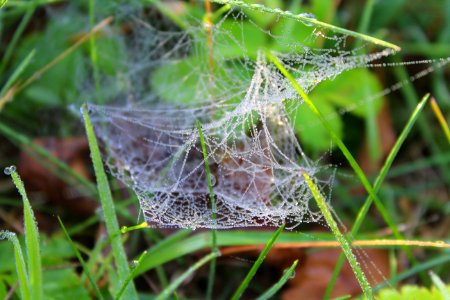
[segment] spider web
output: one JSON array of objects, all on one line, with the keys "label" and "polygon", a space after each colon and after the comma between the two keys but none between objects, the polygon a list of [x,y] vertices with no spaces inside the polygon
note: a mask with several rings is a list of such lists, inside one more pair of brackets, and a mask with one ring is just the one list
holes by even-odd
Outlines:
[{"label": "spider web", "polygon": [[[117,37],[125,48],[126,58],[117,62],[121,65],[120,72],[102,80],[104,97],[113,104],[104,105],[90,104],[88,110],[105,154],[105,160],[111,173],[135,191],[145,218],[150,225],[161,227],[203,228],[223,228],[257,226],[276,226],[286,223],[292,228],[303,222],[319,221],[322,214],[311,207],[312,196],[301,174],[302,170],[306,171],[325,193],[334,177],[326,175],[326,168],[320,166],[306,156],[294,132],[295,112],[303,102],[290,83],[266,57],[265,51],[271,51],[293,75],[307,93],[323,80],[332,79],[347,70],[364,66],[392,52],[387,50],[367,55],[360,51],[365,45],[357,49],[346,47],[348,37],[275,15],[265,14],[280,30],[263,27],[250,17],[248,12],[237,8],[230,9],[211,24],[192,15],[186,18],[186,23],[177,26],[153,9],[149,10],[133,7],[121,16],[126,17],[127,32]],[[218,218],[214,220],[196,120],[201,122],[212,177]],[[308,29],[301,40],[292,29],[299,25]]]}]

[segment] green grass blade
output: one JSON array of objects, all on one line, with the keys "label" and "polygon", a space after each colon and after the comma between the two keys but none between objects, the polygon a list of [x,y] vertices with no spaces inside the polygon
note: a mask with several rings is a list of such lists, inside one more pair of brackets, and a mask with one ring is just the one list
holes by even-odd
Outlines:
[{"label": "green grass blade", "polygon": [[31,18],[35,11],[37,5],[37,1],[35,0],[34,0],[30,6],[28,7],[26,12],[19,24],[11,40],[8,44],[7,48],[5,51],[0,64],[0,74],[4,74],[5,69],[11,58],[14,53],[15,47],[27,26]]},{"label": "green grass blade", "polygon": [[115,300],[117,300],[121,299],[122,296],[126,289],[126,288],[136,275],[136,270],[137,268],[140,264],[147,253],[147,251],[144,251],[137,260],[133,262],[133,269],[130,274],[126,279],[124,283],[121,287],[115,298]]},{"label": "green grass blade", "polygon": [[295,269],[298,263],[298,260],[295,260],[288,270],[285,271],[285,272],[278,282],[274,284],[274,285],[261,295],[256,299],[258,300],[267,300],[272,299],[272,298],[284,285],[292,276],[295,272]]},{"label": "green grass blade", "polygon": [[[98,96],[99,103],[104,103],[104,99],[103,94],[101,87],[100,80],[100,74],[98,64],[98,53],[96,43],[96,35],[92,35],[89,40],[89,49],[91,62],[93,70],[93,74],[95,85],[95,89]],[[89,0],[89,17],[90,27],[93,28],[95,27],[95,0]]]},{"label": "green grass blade", "polygon": [[[91,152],[91,156],[97,181],[98,190],[108,234],[111,236],[119,231],[119,227],[111,192],[101,157],[100,150],[95,136],[94,129],[88,114],[86,105],[82,105],[82,111],[85,123],[85,127]],[[119,281],[118,286],[123,285],[126,279],[130,276],[130,272],[126,255],[120,236],[116,236],[111,241],[111,243],[113,254],[117,268]],[[133,282],[130,282],[126,290],[125,295],[127,299],[137,299],[137,294]]]},{"label": "green grass blade", "polygon": [[219,253],[213,252],[212,252],[198,261],[182,274],[175,280],[165,289],[154,299],[157,300],[162,300],[166,299],[171,296],[180,285],[197,270],[204,265],[213,259],[217,258],[218,254]]},{"label": "green grass blade", "polygon": [[[376,194],[379,191],[384,180],[385,179],[390,168],[401,147],[409,134],[412,128],[426,104],[429,98],[429,94],[426,94],[416,107],[410,117],[408,121],[387,157],[385,162],[380,172],[375,181],[373,189]],[[368,196],[360,210],[350,232],[351,236],[355,236],[357,234],[364,219],[367,214],[372,203],[372,198]],[[333,273],[328,285],[324,298],[328,299],[332,291],[344,262],[344,255],[341,254],[337,262]]]},{"label": "green grass blade", "polygon": [[435,286],[439,291],[443,299],[444,300],[450,300],[450,295],[447,288],[445,284],[440,277],[435,274],[434,272],[430,271],[429,270],[429,274]]},{"label": "green grass blade", "polygon": [[6,239],[10,241],[13,245],[14,251],[14,256],[17,274],[18,276],[19,286],[21,297],[21,299],[27,300],[31,299],[29,280],[26,268],[25,262],[20,244],[17,237],[15,233],[7,231],[0,231],[0,239]]},{"label": "green grass blade", "polygon": [[[35,54],[36,50],[32,50],[19,65],[12,74],[7,81],[0,92],[0,97],[3,97],[6,91],[13,85],[23,72],[29,64],[33,58]],[[0,109],[1,111],[1,107],[0,105]]]},{"label": "green grass blade", "polygon": [[86,264],[78,249],[72,240],[63,223],[59,216],[57,218],[59,222],[64,234],[68,240],[74,252],[90,282],[98,298],[99,299],[103,299],[103,297],[94,278]]},{"label": "green grass blade", "polygon": [[353,156],[343,142],[337,135],[330,126],[328,122],[309,97],[304,91],[293,77],[276,57],[268,51],[267,56],[290,82],[311,110],[317,117],[329,134],[333,141],[341,151],[353,169],[368,193],[373,199],[379,212],[390,228],[397,239],[403,239],[395,223],[392,219],[373,189],[369,181]]},{"label": "green grass blade", "polygon": [[249,9],[262,12],[271,13],[284,17],[296,20],[304,23],[311,24],[324,28],[326,28],[338,33],[344,34],[350,36],[384,47],[392,49],[394,51],[399,51],[402,49],[396,45],[367,35],[349,30],[316,20],[316,19],[307,17],[301,14],[294,14],[288,11],[284,11],[277,9],[272,9],[268,7],[258,4],[250,4],[240,0],[211,0],[212,3],[222,4],[227,5],[236,6],[242,8]]},{"label": "green grass blade", "polygon": [[43,296],[42,268],[41,261],[41,256],[39,244],[39,234],[37,225],[32,208],[28,199],[23,183],[15,169],[13,166],[5,169],[5,173],[10,173],[13,181],[22,198],[24,207],[25,242],[27,251],[27,262],[30,286],[33,299],[40,300]]},{"label": "green grass blade", "polygon": [[372,291],[370,285],[367,280],[360,266],[351,250],[351,246],[345,237],[340,231],[328,207],[328,205],[325,199],[320,192],[317,186],[305,171],[303,171],[303,175],[313,196],[317,203],[326,221],[337,240],[339,242],[344,253],[366,297],[370,299],[373,299]]},{"label": "green grass blade", "polygon": [[240,285],[231,298],[232,300],[236,300],[240,298],[243,293],[256,273],[260,266],[264,260],[267,254],[282,231],[284,230],[285,224],[282,224],[276,231],[268,242],[263,250],[260,254],[245,278]]},{"label": "green grass blade", "polygon": [[400,281],[408,278],[416,274],[430,269],[437,266],[441,266],[447,264],[450,260],[450,253],[445,254],[418,264],[408,269],[394,277],[374,287],[374,292],[376,292],[383,288],[387,286],[394,286]]},{"label": "green grass blade", "polygon": [[[97,195],[97,190],[94,184],[88,180],[84,177],[77,173],[70,167],[65,163],[57,158],[44,148],[35,144],[28,137],[0,122],[0,133],[10,140],[14,143],[21,146],[24,148],[28,147],[35,152],[40,156],[49,162],[55,165],[58,169],[67,176],[62,176],[56,172],[54,172],[57,176],[69,184],[74,185],[73,181],[79,184],[84,187],[93,195]],[[44,163],[41,165],[45,167],[51,171],[55,171],[50,168],[46,167]],[[43,160],[42,159],[36,160],[38,163]],[[66,179],[68,178],[74,179],[72,181]]]},{"label": "green grass blade", "polygon": [[[217,209],[216,207],[215,196],[212,184],[211,176],[211,171],[209,165],[207,152],[206,148],[205,141],[200,122],[197,119],[197,123],[203,156],[208,187],[209,189],[209,195],[211,203],[212,216],[213,222],[213,226],[216,227],[216,217],[217,219],[216,213]],[[216,259],[211,259],[210,270],[208,279],[207,294],[207,299],[211,299],[214,283],[214,279],[216,271]],[[216,228],[212,228],[211,233],[212,239],[211,252],[217,252],[218,250],[217,245]]]}]

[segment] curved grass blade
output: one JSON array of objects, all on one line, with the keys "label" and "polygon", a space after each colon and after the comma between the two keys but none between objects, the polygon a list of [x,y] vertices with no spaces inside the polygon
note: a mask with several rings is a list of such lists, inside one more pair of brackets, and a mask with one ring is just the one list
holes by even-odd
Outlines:
[{"label": "curved grass blade", "polygon": [[[65,163],[57,158],[46,149],[40,146],[35,144],[32,140],[25,135],[15,130],[0,122],[0,133],[2,134],[11,141],[15,144],[22,146],[23,149],[28,147],[42,158],[53,164],[57,167],[58,171],[52,170],[52,168],[47,167],[47,169],[54,173],[59,178],[73,186],[75,180],[77,184],[78,184],[84,187],[93,195],[97,195],[97,191],[95,185],[84,177],[77,173],[70,167]],[[68,176],[62,176],[62,174],[58,174],[59,169],[64,175]],[[35,160],[39,163],[42,159]],[[46,166],[43,164],[44,168]],[[69,177],[72,181],[68,179]]]},{"label": "curved grass blade", "polygon": [[339,242],[344,253],[347,258],[354,273],[365,295],[369,299],[373,299],[372,291],[370,285],[367,280],[360,266],[351,250],[351,246],[345,237],[340,231],[329,209],[326,201],[320,192],[317,186],[305,171],[303,171],[303,175],[312,194],[318,205],[326,221],[336,238]]},{"label": "curved grass blade", "polygon": [[59,222],[64,234],[68,240],[76,256],[83,268],[83,269],[87,276],[98,298],[99,299],[103,299],[103,297],[93,277],[81,254],[71,238],[59,216],[57,218]]},{"label": "curved grass blade", "polygon": [[[317,117],[329,134],[333,141],[339,148],[360,180],[366,190],[375,203],[376,206],[381,215],[388,225],[397,239],[404,239],[393,220],[377,195],[363,171],[356,161],[355,159],[343,142],[337,135],[330,126],[328,122],[309,97],[290,73],[286,69],[278,59],[271,53],[267,51],[267,56],[290,82],[295,89],[311,110]],[[410,260],[415,264],[415,258],[409,250],[408,248],[404,248],[407,255]]]},{"label": "curved grass blade", "polygon": [[10,174],[14,183],[22,198],[24,207],[25,240],[27,256],[27,262],[30,286],[33,299],[40,300],[43,296],[43,291],[42,270],[40,249],[39,242],[39,234],[37,225],[32,208],[28,199],[23,183],[15,169],[15,167],[10,167],[4,170],[5,172]]},{"label": "curved grass blade", "polygon": [[119,300],[122,296],[128,285],[136,275],[136,270],[139,265],[140,264],[147,253],[147,251],[144,251],[139,257],[136,261],[133,262],[134,266],[133,265],[133,269],[130,274],[127,278],[114,299]]},{"label": "curved grass blade", "polygon": [[[409,134],[429,98],[429,94],[426,94],[419,103],[414,110],[405,126],[390,152],[380,172],[375,181],[373,189],[376,194],[379,191],[384,180],[385,179],[390,168],[401,147]],[[372,198],[368,196],[360,210],[350,232],[351,236],[355,236],[358,232],[363,221],[372,203]],[[328,300],[344,262],[344,255],[341,254],[337,262],[331,278],[330,279],[324,298]]]},{"label": "curved grass blade", "polygon": [[[0,97],[3,97],[5,92],[13,85],[27,67],[33,58],[35,54],[35,49],[33,49],[23,60],[19,65],[14,71],[0,91]],[[5,103],[6,102],[1,102],[0,105],[0,111],[1,111]],[[6,101],[8,101],[8,97],[5,97]]]},{"label": "curved grass blade", "polygon": [[[119,232],[119,227],[111,192],[101,157],[100,150],[95,136],[94,129],[88,114],[86,105],[82,105],[82,113],[84,118],[86,131],[90,148],[92,160],[97,181],[98,190],[108,234],[111,236],[118,232]],[[126,255],[120,236],[115,236],[111,241],[112,251],[118,271],[118,277],[119,279],[118,286],[122,286],[127,278],[130,276],[130,272]],[[137,294],[133,282],[131,282],[128,286],[125,294],[127,299],[137,299]]]},{"label": "curved grass blade", "polygon": [[436,258],[420,263],[388,280],[374,287],[374,292],[376,292],[383,288],[387,286],[394,286],[400,281],[408,278],[414,275],[423,271],[428,270],[432,268],[437,266],[444,265],[450,261],[450,252],[445,255],[436,257]]},{"label": "curved grass blade", "polygon": [[313,18],[307,17],[301,14],[296,15],[288,11],[284,11],[280,9],[273,9],[260,4],[250,4],[240,0],[210,0],[214,3],[235,6],[243,8],[262,12],[271,13],[284,17],[297,20],[304,23],[316,25],[320,27],[329,29],[336,32],[350,36],[384,47],[391,49],[396,52],[400,51],[402,49],[398,46],[393,44],[370,36],[360,33],[349,30],[339,27],[323,22],[317,20]]},{"label": "curved grass blade", "polygon": [[175,291],[183,282],[185,280],[201,267],[213,259],[217,258],[218,257],[218,253],[214,252],[212,252],[203,258],[193,265],[187,270],[182,274],[165,289],[154,299],[157,300],[162,300],[166,299],[172,295]]},{"label": "curved grass blade", "polygon": [[441,126],[450,145],[450,130],[448,125],[440,109],[438,104],[434,98],[434,96],[431,100],[431,104],[433,111]]},{"label": "curved grass blade", "polygon": [[27,300],[31,299],[29,280],[23,255],[21,247],[17,237],[15,233],[7,231],[0,231],[0,239],[7,239],[13,244],[15,260],[16,269],[18,277],[20,291],[21,295],[21,299]]},{"label": "curved grass blade", "polygon": [[292,276],[295,272],[295,269],[298,263],[298,260],[295,260],[288,270],[285,271],[283,275],[277,283],[276,283],[269,289],[257,298],[257,300],[267,300],[272,299],[272,298],[284,285]]},{"label": "curved grass blade", "polygon": [[[209,191],[209,195],[211,203],[212,217],[214,225],[215,227],[216,223],[216,217],[217,219],[216,213],[217,209],[216,207],[215,196],[212,184],[211,171],[209,165],[207,152],[206,148],[205,141],[200,122],[201,121],[197,120],[197,124],[201,145],[202,150],[205,169]],[[208,279],[207,294],[207,299],[211,299],[214,283],[214,279],[216,271],[216,259],[212,259],[210,266],[210,270]],[[214,227],[211,231],[212,240],[211,251],[214,252],[218,252],[217,243],[216,230]]]},{"label": "curved grass blade", "polygon": [[440,277],[435,274],[434,272],[430,271],[429,270],[429,274],[435,286],[439,291],[440,292],[443,299],[444,300],[450,300],[450,295],[448,290],[445,284]]},{"label": "curved grass blade", "polygon": [[240,285],[231,298],[232,300],[236,300],[239,299],[247,287],[259,268],[266,256],[269,251],[280,234],[283,230],[286,224],[282,224],[273,235],[266,245],[262,252],[260,254],[250,270],[245,278]]}]

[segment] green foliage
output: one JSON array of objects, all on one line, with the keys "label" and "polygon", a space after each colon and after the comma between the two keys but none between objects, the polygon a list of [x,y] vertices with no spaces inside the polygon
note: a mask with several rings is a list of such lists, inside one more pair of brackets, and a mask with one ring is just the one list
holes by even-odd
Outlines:
[{"label": "green foliage", "polygon": [[[409,299],[432,300],[443,300],[445,299],[442,293],[435,287],[430,288],[422,287],[415,285],[403,285],[400,289],[390,288],[386,288],[381,290],[376,296],[376,300],[398,300]],[[450,285],[445,286],[450,294]]]}]

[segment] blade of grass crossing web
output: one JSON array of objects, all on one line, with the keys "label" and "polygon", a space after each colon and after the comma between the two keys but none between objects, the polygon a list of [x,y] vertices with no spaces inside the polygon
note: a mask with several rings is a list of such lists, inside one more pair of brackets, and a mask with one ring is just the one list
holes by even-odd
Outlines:
[{"label": "blade of grass crossing web", "polygon": [[278,237],[285,227],[285,224],[282,224],[273,235],[266,245],[262,252],[260,254],[245,278],[240,285],[231,298],[232,300],[236,300],[239,299],[248,286],[250,282],[256,273],[260,266],[264,260],[267,254],[272,247]]},{"label": "blade of grass crossing web", "polygon": [[4,171],[10,174],[14,183],[22,198],[24,207],[25,242],[27,255],[27,263],[32,298],[38,300],[42,299],[43,295],[42,270],[39,242],[39,234],[37,225],[32,208],[28,199],[23,183],[15,169],[15,167],[10,167],[8,171]]},{"label": "blade of grass crossing web", "polygon": [[272,299],[272,298],[284,285],[293,275],[295,273],[295,269],[298,263],[298,260],[295,260],[288,270],[285,271],[283,275],[278,282],[274,284],[274,285],[261,295],[256,299],[258,300],[267,300]]},{"label": "blade of grass crossing web", "polygon": [[351,246],[345,237],[340,231],[337,224],[333,218],[330,210],[326,201],[320,192],[316,185],[305,171],[303,171],[303,175],[311,192],[319,207],[326,221],[337,240],[340,244],[343,251],[348,260],[353,271],[366,297],[370,299],[373,299],[372,291],[370,285],[367,280],[360,266],[351,250]]},{"label": "blade of grass crossing web", "polygon": [[[408,121],[387,157],[385,163],[384,163],[380,172],[375,181],[373,189],[376,194],[379,191],[384,180],[385,179],[390,168],[401,147],[406,139],[424,107],[425,107],[430,95],[426,94],[416,107],[410,117]],[[358,232],[363,221],[368,212],[373,200],[373,198],[369,195],[366,199],[358,214],[350,233],[354,237]],[[330,280],[325,294],[324,299],[328,299],[330,296],[340,271],[344,262],[344,255],[341,254],[336,264],[334,271]]]},{"label": "blade of grass crossing web", "polygon": [[391,49],[394,51],[400,51],[401,49],[396,45],[367,35],[349,30],[316,20],[316,19],[305,16],[307,15],[298,14],[294,14],[288,11],[284,11],[280,9],[273,9],[260,4],[252,4],[239,0],[209,0],[213,3],[235,6],[246,9],[275,14],[281,17],[289,18],[294,19],[307,24],[312,24],[324,28],[330,29],[331,31],[354,37],[377,45]]},{"label": "blade of grass crossing web", "polygon": [[440,277],[436,275],[433,271],[429,271],[429,274],[435,286],[439,291],[441,295],[443,300],[450,300],[450,295],[448,290],[445,284]]},{"label": "blade of grass crossing web", "polygon": [[[92,124],[88,114],[86,105],[82,105],[82,109],[88,141],[97,182],[98,190],[108,234],[111,236],[119,231],[118,221],[115,213],[115,209],[108,180],[106,175],[101,157],[100,150],[97,142]],[[112,250],[118,271],[118,277],[119,279],[118,286],[121,286],[129,276],[130,272],[126,255],[120,236],[115,236],[111,241]],[[137,294],[133,282],[130,282],[125,293],[127,299],[137,299]]]},{"label": "blade of grass crossing web", "polygon": [[64,234],[68,240],[74,252],[90,282],[98,298],[99,299],[103,299],[103,297],[87,265],[78,249],[72,240],[59,216],[57,218],[59,222]]},{"label": "blade of grass crossing web", "polygon": [[[209,166],[208,157],[206,148],[205,141],[200,122],[197,119],[197,125],[203,154],[205,169],[209,191],[209,195],[211,203],[212,217],[215,228],[216,224],[216,212],[217,210],[215,201],[215,197],[212,183],[210,167]],[[216,269],[216,259],[211,259],[210,270],[208,279],[207,294],[207,299],[211,299],[214,284],[214,280]],[[214,252],[218,252],[217,243],[216,230],[214,227],[211,231],[212,238],[212,242],[211,251]]]},{"label": "blade of grass crossing web", "polygon": [[18,277],[21,299],[27,300],[31,299],[29,280],[26,268],[25,262],[20,244],[17,237],[15,233],[7,231],[0,231],[0,239],[6,239],[10,241],[13,245],[15,262],[17,275]]},{"label": "blade of grass crossing web", "polygon": [[193,273],[201,267],[206,264],[213,259],[217,258],[218,254],[219,253],[213,252],[212,252],[198,261],[182,274],[175,280],[165,289],[154,299],[157,300],[162,300],[166,299],[172,295],[175,291],[183,282],[185,280],[189,277],[193,275]]},{"label": "blade of grass crossing web", "polygon": [[395,223],[390,216],[380,200],[374,191],[370,183],[359,165],[343,142],[332,129],[322,114],[317,108],[307,94],[303,90],[293,77],[276,57],[268,51],[267,56],[290,82],[311,110],[316,116],[328,132],[333,141],[339,148],[353,169],[368,193],[373,199],[380,213],[397,239],[403,239]]}]

